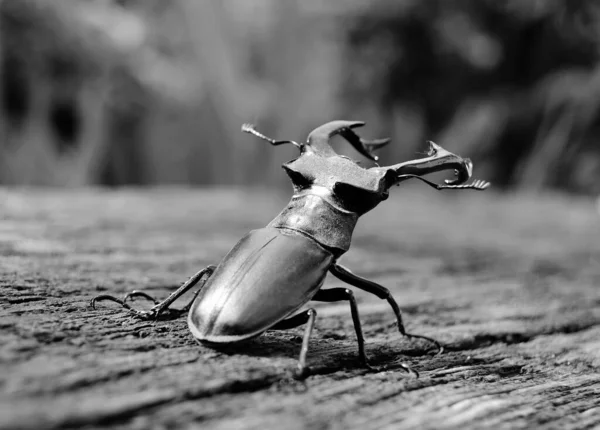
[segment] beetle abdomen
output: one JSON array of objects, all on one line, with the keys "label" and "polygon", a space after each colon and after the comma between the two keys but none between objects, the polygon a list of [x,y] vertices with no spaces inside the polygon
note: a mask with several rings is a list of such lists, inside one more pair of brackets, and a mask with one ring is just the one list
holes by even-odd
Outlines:
[{"label": "beetle abdomen", "polygon": [[244,340],[260,334],[281,320],[289,316],[310,300],[320,287],[334,258],[332,254],[311,239],[298,233],[283,231],[272,227],[252,231],[240,240],[222,261],[200,292],[190,310],[188,322],[191,331],[197,339],[210,343],[227,343]]}]

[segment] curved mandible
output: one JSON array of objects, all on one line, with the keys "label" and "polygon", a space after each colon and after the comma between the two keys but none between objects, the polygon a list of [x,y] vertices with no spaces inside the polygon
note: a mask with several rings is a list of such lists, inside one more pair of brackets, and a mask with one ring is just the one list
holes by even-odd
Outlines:
[{"label": "curved mandible", "polygon": [[361,139],[352,129],[358,127],[362,127],[365,123],[361,121],[353,121],[337,120],[322,125],[313,130],[308,136],[306,146],[312,149],[313,151],[323,155],[336,155],[329,143],[330,139],[338,134],[345,138],[358,152],[373,161],[377,161],[378,157],[372,152],[386,145],[390,142],[390,138],[371,140]]},{"label": "curved mandible", "polygon": [[394,185],[409,177],[416,176],[420,176],[444,170],[455,170],[456,175],[455,179],[445,181],[448,186],[456,186],[464,183],[471,177],[473,166],[471,160],[467,158],[463,158],[446,150],[433,142],[429,141],[430,146],[427,157],[390,166],[386,166],[371,168],[372,171],[379,171],[385,173],[388,178],[389,186]]}]

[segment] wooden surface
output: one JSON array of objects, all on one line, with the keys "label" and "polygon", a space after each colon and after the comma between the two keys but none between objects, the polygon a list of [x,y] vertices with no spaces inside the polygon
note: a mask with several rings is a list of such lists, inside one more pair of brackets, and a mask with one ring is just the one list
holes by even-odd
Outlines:
[{"label": "wooden surface", "polygon": [[[199,345],[190,336],[185,318],[153,323],[137,320],[112,303],[102,303],[96,311],[89,308],[88,300],[98,293],[122,294],[136,287],[162,298],[197,270],[220,259],[246,231],[265,225],[286,203],[288,195],[242,190],[196,191],[178,189],[109,191],[0,190],[0,429],[103,428],[215,428],[358,429],[381,428],[591,428],[600,424],[600,219],[592,201],[555,196],[531,197],[469,192],[436,192],[425,187],[394,189],[391,198],[359,222],[351,251],[340,260],[357,273],[389,287],[402,307],[408,330],[438,338],[448,349],[442,356],[433,356],[426,342],[404,340],[397,332],[389,305],[361,291],[357,295],[371,363],[384,369],[368,373],[356,363],[356,344],[348,304],[316,304],[319,316],[309,356],[315,375],[300,383],[289,376],[296,363],[302,329],[271,333],[229,351],[215,351]],[[405,362],[421,372],[418,380],[399,368]],[[329,275],[327,286],[343,285]]]}]

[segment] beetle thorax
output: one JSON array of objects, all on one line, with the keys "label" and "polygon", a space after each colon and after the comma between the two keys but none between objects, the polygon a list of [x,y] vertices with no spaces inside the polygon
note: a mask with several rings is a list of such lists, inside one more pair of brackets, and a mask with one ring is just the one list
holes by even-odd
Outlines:
[{"label": "beetle thorax", "polygon": [[298,231],[311,237],[322,245],[333,250],[340,255],[349,249],[353,230],[360,215],[366,213],[388,197],[384,175],[363,168],[351,160],[338,155],[324,156],[308,152],[283,166],[294,184],[295,193],[287,207],[268,226]]},{"label": "beetle thorax", "polygon": [[294,230],[310,237],[326,248],[330,249],[336,254],[340,255],[349,249],[353,231],[359,216],[353,212],[345,210],[334,203],[326,195],[326,189],[317,187],[294,194],[288,206],[268,225],[273,228]]}]

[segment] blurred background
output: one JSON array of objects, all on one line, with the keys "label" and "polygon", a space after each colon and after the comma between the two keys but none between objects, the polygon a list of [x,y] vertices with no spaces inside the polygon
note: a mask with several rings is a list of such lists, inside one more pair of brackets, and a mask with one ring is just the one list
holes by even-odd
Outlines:
[{"label": "blurred background", "polygon": [[[259,131],[279,139],[303,140],[314,127],[336,118],[368,121],[361,133],[366,138],[392,137],[393,143],[381,153],[383,165],[421,157],[428,139],[474,161],[476,177],[492,181],[498,189],[553,189],[582,194],[600,194],[600,64],[600,3],[596,0],[219,0],[0,0],[0,183],[53,186],[186,184],[203,185],[289,185],[279,165],[297,156],[295,147],[274,147],[239,131],[243,122],[255,123]],[[338,141],[334,148],[359,160],[360,156]]]}]

